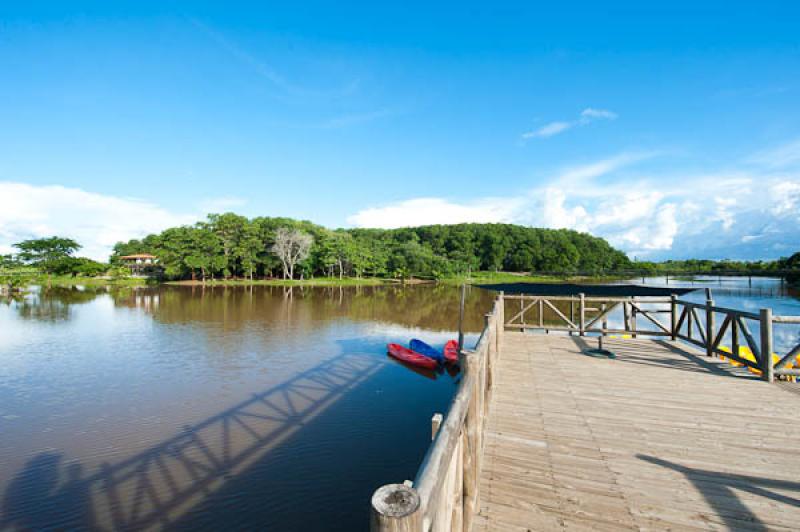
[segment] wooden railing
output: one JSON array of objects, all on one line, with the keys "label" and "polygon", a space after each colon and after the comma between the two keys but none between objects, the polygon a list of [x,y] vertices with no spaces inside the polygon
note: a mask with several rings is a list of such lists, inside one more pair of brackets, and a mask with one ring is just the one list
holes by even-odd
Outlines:
[{"label": "wooden railing", "polygon": [[[644,335],[651,336],[673,336],[669,325],[659,320],[656,315],[666,311],[659,309],[651,309],[650,306],[656,304],[670,304],[673,298],[653,297],[648,298],[588,297],[581,293],[577,296],[551,296],[505,295],[503,300],[512,302],[511,307],[513,313],[504,328],[521,330],[532,329],[543,329],[547,331],[564,331],[581,335],[588,333]],[[622,307],[624,328],[610,328],[607,323],[609,315],[620,306]],[[637,316],[641,316],[657,328],[654,330],[637,328]],[[535,309],[534,320],[525,320],[530,311]],[[519,301],[519,310],[513,309],[515,301]],[[546,312],[550,314],[549,320],[545,318]]]},{"label": "wooden railing", "polygon": [[[716,306],[710,297],[704,304],[679,299],[675,296],[638,298],[602,297],[590,297],[580,294],[570,296],[505,295],[503,299],[511,317],[503,324],[506,329],[526,330],[563,331],[584,336],[588,333],[607,334],[624,334],[632,337],[643,336],[668,337],[673,340],[682,340],[704,349],[708,356],[724,356],[750,368],[771,383],[776,376],[800,376],[800,343],[782,354],[774,353],[773,329],[775,324],[800,324],[800,316],[774,316],[769,308],[760,309],[758,313]],[[623,328],[608,327],[609,315],[621,305]],[[637,316],[645,318],[638,323],[646,324],[647,328],[637,326]],[[659,319],[662,314],[669,315],[667,320]],[[750,325],[757,325],[757,336]],[[731,346],[722,345],[728,339]],[[514,308],[518,301],[519,309]]]},{"label": "wooden railing", "polygon": [[503,302],[501,294],[495,302],[491,313],[487,314],[485,326],[474,351],[462,350],[460,360],[463,376],[446,416],[435,414],[432,420],[432,442],[413,482],[384,485],[375,491],[372,498],[371,531],[470,531],[477,508],[479,480],[482,464],[485,425],[500,342],[503,334]]},{"label": "wooden railing", "polygon": [[[705,304],[676,300],[676,305],[683,308],[674,327],[678,338],[705,349],[708,356],[724,356],[752,369],[756,373],[760,374],[764,380],[772,382],[776,376],[800,376],[799,343],[781,355],[774,352],[774,324],[800,324],[800,316],[774,316],[771,308],[763,308],[757,313],[716,306],[711,298]],[[751,331],[750,325],[758,325],[758,336]],[[730,347],[721,345],[727,336],[730,340]]]}]

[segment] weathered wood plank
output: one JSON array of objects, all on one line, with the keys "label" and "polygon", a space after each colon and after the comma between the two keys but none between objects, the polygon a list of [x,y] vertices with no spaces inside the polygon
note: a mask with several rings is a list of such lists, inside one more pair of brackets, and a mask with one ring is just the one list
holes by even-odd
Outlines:
[{"label": "weathered wood plank", "polygon": [[[759,380],[741,368],[735,368],[682,344],[649,340],[608,340],[607,346],[618,354],[616,361],[585,357],[580,351],[587,341],[576,337],[548,335],[508,335],[502,340],[487,423],[478,510],[472,530],[689,530],[734,529],[741,530],[792,529],[800,519],[800,461],[790,458],[800,455],[799,395]],[[706,345],[715,339],[713,327],[703,332]],[[731,319],[727,326],[745,329]]]}]

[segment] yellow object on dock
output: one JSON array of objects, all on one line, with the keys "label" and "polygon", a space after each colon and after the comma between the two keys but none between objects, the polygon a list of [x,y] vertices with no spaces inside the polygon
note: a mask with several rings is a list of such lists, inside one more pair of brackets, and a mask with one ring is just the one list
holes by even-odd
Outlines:
[{"label": "yellow object on dock", "polygon": [[[740,346],[738,356],[743,359],[747,360],[756,364],[758,363],[751,349],[747,346]],[[735,367],[744,366],[745,364],[733,359],[721,355],[720,359],[728,362]],[[774,367],[781,359],[781,357],[775,353],[772,353],[772,363]],[[748,365],[747,370],[756,375],[761,375],[762,371]],[[786,367],[789,368],[800,367],[800,355],[796,356],[797,363],[791,363]],[[720,350],[728,353],[732,352],[730,347],[721,345]]]}]

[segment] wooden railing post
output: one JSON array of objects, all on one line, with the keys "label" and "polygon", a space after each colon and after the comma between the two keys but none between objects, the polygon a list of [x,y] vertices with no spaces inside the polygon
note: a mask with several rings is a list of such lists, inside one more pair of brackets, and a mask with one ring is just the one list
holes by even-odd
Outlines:
[{"label": "wooden railing post", "polygon": [[585,336],[585,294],[580,292],[579,297],[579,336]]},{"label": "wooden railing post", "polygon": [[440,413],[436,413],[432,416],[431,423],[431,439],[434,440],[441,426],[443,419],[443,415]]},{"label": "wooden railing post", "polygon": [[422,530],[422,513],[420,509],[420,497],[415,489],[404,484],[388,484],[377,489],[372,496],[372,506],[370,524],[370,532],[417,532]]},{"label": "wooden railing post", "polygon": [[772,362],[773,342],[773,333],[772,308],[764,308],[760,310],[760,329],[761,343],[760,341],[761,355],[762,377],[766,382],[774,382],[774,370]]},{"label": "wooden railing post", "polygon": [[479,481],[479,447],[480,413],[478,409],[478,401],[480,377],[478,373],[479,369],[479,364],[474,355],[462,355],[462,367],[466,374],[472,373],[475,377],[471,379],[473,388],[471,391],[464,423],[465,441],[463,452],[463,518],[464,530],[471,530],[472,518],[475,514],[477,509],[477,493]]},{"label": "wooden railing post", "polygon": [[671,334],[671,340],[676,342],[678,330],[677,329],[677,295],[673,294],[672,293],[670,303],[670,308],[671,328],[670,326]]},{"label": "wooden railing post", "polygon": [[[602,326],[603,332],[601,332],[601,337],[606,335],[608,334],[604,331],[608,328],[608,324],[607,317],[604,316],[601,324]],[[607,308],[606,303],[602,303],[600,309],[601,314],[605,315],[606,311]]]},{"label": "wooden railing post", "polygon": [[463,348],[464,335],[463,334],[463,324],[465,308],[466,290],[466,285],[465,283],[461,285],[460,302],[459,310],[458,327],[458,351],[460,352]]},{"label": "wooden railing post", "polygon": [[505,304],[504,293],[502,290],[498,296],[498,300],[496,308],[496,320],[497,342],[497,346],[496,357],[499,356],[501,343],[505,328],[505,312],[504,314]]},{"label": "wooden railing post", "polygon": [[714,304],[714,299],[708,298],[706,302],[706,353],[709,357],[714,355],[714,341],[716,337],[713,308]]},{"label": "wooden railing post", "polygon": [[[575,311],[574,300],[570,299],[570,320],[574,325],[575,321]],[[569,335],[572,336],[573,334],[573,330],[569,330]]]}]

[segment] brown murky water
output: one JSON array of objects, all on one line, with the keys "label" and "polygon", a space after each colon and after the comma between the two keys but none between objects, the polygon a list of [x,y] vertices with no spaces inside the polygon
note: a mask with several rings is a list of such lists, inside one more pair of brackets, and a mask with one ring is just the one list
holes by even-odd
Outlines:
[{"label": "brown murky water", "polygon": [[[447,409],[458,375],[417,373],[385,356],[385,343],[418,337],[438,346],[455,335],[459,290],[444,286],[301,289],[171,287],[111,290],[53,289],[0,304],[0,529],[162,529],[359,530],[367,528],[370,493],[380,484],[412,478],[429,442],[431,413]],[[493,295],[478,289],[469,291],[467,319],[468,341],[474,343]]]}]

